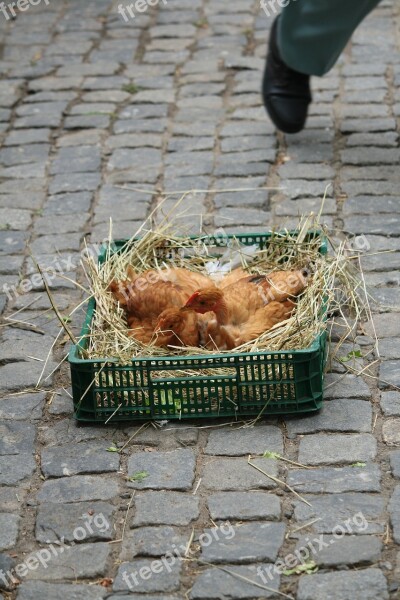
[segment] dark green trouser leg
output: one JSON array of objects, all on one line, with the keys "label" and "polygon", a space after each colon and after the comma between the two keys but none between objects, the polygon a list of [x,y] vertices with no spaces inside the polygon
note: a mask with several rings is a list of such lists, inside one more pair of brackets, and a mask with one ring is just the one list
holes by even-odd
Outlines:
[{"label": "dark green trouser leg", "polygon": [[380,0],[289,0],[288,4],[282,9],[278,30],[278,44],[281,55],[285,63],[294,70],[307,74],[321,76],[332,68],[357,26],[370,11],[378,4]]}]

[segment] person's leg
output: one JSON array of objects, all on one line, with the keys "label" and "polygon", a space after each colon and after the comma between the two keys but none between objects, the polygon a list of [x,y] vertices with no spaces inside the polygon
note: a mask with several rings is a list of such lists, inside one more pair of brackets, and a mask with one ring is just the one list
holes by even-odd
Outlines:
[{"label": "person's leg", "polygon": [[282,13],[274,22],[271,29],[268,52],[262,87],[263,100],[268,114],[277,128],[287,133],[295,133],[301,131],[304,127],[311,98],[309,75],[323,75],[333,66],[354,30],[364,17],[378,4],[380,0],[285,0],[287,4],[283,8]]},{"label": "person's leg", "polygon": [[321,76],[331,69],[346,45],[355,29],[370,11],[378,4],[381,0],[291,0],[283,9],[278,23],[277,40],[280,53],[283,60],[288,66],[295,70],[305,74]]}]

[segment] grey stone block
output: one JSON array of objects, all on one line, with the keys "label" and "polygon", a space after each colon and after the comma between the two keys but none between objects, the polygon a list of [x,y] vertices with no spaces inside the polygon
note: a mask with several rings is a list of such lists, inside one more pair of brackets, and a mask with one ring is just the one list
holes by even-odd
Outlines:
[{"label": "grey stone block", "polygon": [[14,548],[17,542],[20,519],[20,516],[14,514],[6,513],[0,513],[0,550],[6,550],[12,548]]},{"label": "grey stone block", "polygon": [[306,417],[294,420],[286,420],[286,425],[290,437],[298,434],[312,433],[320,431],[359,432],[370,432],[372,425],[372,408],[370,404],[366,402],[358,400],[343,399],[343,400],[336,399],[329,402],[324,405],[321,412],[311,417]]},{"label": "grey stone block", "polygon": [[263,584],[262,574],[265,580],[264,570],[268,573],[272,571],[273,565],[269,564],[259,564],[261,565],[238,566],[234,566],[221,570],[217,568],[211,568],[207,569],[200,574],[195,581],[190,596],[191,600],[213,600],[230,599],[241,600],[273,598],[277,597],[275,591],[279,590],[280,579],[279,576],[272,574],[272,580],[267,579],[267,585]]},{"label": "grey stone block", "polygon": [[394,477],[398,479],[400,478],[400,450],[395,450],[397,451],[392,451],[390,454],[390,463],[393,477]]},{"label": "grey stone block", "polygon": [[4,146],[19,146],[22,144],[47,143],[49,141],[50,133],[51,133],[50,129],[46,128],[40,129],[36,128],[34,129],[27,129],[12,131],[8,134],[4,142]]},{"label": "grey stone block", "polygon": [[203,533],[199,536],[199,541],[202,546],[202,559],[212,564],[225,563],[248,563],[265,561],[272,562],[276,560],[278,555],[279,550],[284,541],[285,527],[284,523],[267,523],[260,522],[254,523],[238,525],[234,527],[231,524],[228,531],[225,525],[213,530],[205,529]]},{"label": "grey stone block", "polygon": [[151,166],[159,167],[161,164],[161,152],[158,150],[153,148],[131,149],[117,148],[111,155],[108,165],[108,170],[139,169]]},{"label": "grey stone block", "polygon": [[368,461],[375,458],[377,450],[377,442],[373,435],[369,434],[357,434],[339,435],[317,434],[306,436],[300,441],[299,462],[310,465],[323,465],[339,463],[345,464],[349,464],[361,461]]},{"label": "grey stone block", "polygon": [[58,215],[42,216],[35,223],[35,232],[40,235],[40,234],[44,235],[48,233],[51,233],[57,229],[57,222],[58,224],[58,229],[60,234],[75,232],[80,229],[83,228],[89,217],[88,213],[64,215],[61,220]]},{"label": "grey stone block", "polygon": [[[387,339],[383,339],[378,342],[379,346],[379,350],[380,356],[384,359],[389,359],[394,360],[392,359],[400,360],[400,340],[393,338],[389,338]],[[400,274],[396,271],[396,278],[400,278]],[[382,397],[387,393],[383,392]]]},{"label": "grey stone block", "polygon": [[381,492],[381,487],[380,483],[381,477],[379,467],[374,464],[368,464],[364,467],[328,467],[309,470],[301,469],[289,469],[287,481],[290,486],[300,493],[332,493],[355,492]]},{"label": "grey stone block", "polygon": [[381,558],[382,546],[382,542],[378,537],[370,535],[356,536],[358,535],[348,535],[340,536],[322,535],[318,537],[318,542],[309,546],[310,538],[307,536],[302,537],[296,545],[296,551],[302,548],[315,549],[312,553],[310,558],[322,567],[347,567],[355,565],[364,565],[378,562]]},{"label": "grey stone block", "polygon": [[99,186],[101,179],[100,174],[96,173],[71,173],[69,174],[60,174],[53,177],[50,184],[49,189],[49,194],[56,194],[68,192],[93,191]]},{"label": "grey stone block", "polygon": [[21,147],[10,147],[0,150],[0,163],[4,166],[9,166],[40,161],[47,160],[50,146],[47,144],[28,144]]},{"label": "grey stone block", "polygon": [[30,211],[26,210],[10,208],[5,209],[0,207],[0,222],[2,225],[2,229],[17,230],[23,230],[28,229],[31,223],[32,214]]},{"label": "grey stone block", "polygon": [[170,452],[156,452],[148,453],[144,452],[136,453],[130,457],[128,464],[128,478],[133,476],[139,472],[144,472],[149,475],[139,481],[129,481],[128,486],[137,489],[173,489],[185,491],[190,490],[193,484],[195,473],[195,455],[193,451],[188,449],[180,449]]},{"label": "grey stone block", "polygon": [[[218,459],[208,462],[204,466],[202,478],[202,485],[211,490],[228,490],[238,491],[254,489],[271,489],[276,487],[276,483],[272,480],[249,465],[246,458],[238,459]],[[259,458],[251,461],[257,466],[273,476],[278,477],[278,466],[276,460]]]},{"label": "grey stone block", "polygon": [[42,427],[42,435],[46,446],[59,446],[64,444],[73,443],[77,444],[83,441],[86,441],[94,439],[104,439],[104,447],[106,448],[110,446],[113,441],[113,432],[102,427],[91,426],[87,427],[78,425],[75,421],[65,418],[49,425],[45,423]]},{"label": "grey stone block", "polygon": [[[1,589],[8,591],[12,591],[13,587],[14,587],[13,583],[13,579],[6,575],[8,571],[12,573],[12,569],[15,565],[15,560],[5,553],[0,553],[0,573],[5,576],[1,580]],[[4,600],[4,596],[0,593],[0,599]]]},{"label": "grey stone block", "polygon": [[0,419],[9,420],[37,420],[41,418],[44,404],[45,394],[44,392],[37,392],[39,393],[25,394],[22,397],[14,396],[0,400]]},{"label": "grey stone block", "polygon": [[113,498],[119,493],[119,487],[117,482],[113,479],[102,476],[79,476],[45,481],[37,496],[39,503],[78,502],[93,500],[108,500]]},{"label": "grey stone block", "polygon": [[[49,414],[56,415],[64,415],[73,413],[73,402],[70,394],[67,393],[63,388],[57,390],[55,394],[53,395],[51,403],[48,406],[48,410]],[[70,388],[70,393],[73,391]]]},{"label": "grey stone block", "polygon": [[343,375],[328,373],[325,378],[324,399],[347,398],[368,399],[371,397],[371,393],[367,385],[361,377],[353,375]]},{"label": "grey stone block", "polygon": [[149,491],[137,493],[135,497],[135,514],[132,523],[133,527],[152,525],[187,525],[199,516],[199,498],[192,495],[187,495],[175,492],[155,492]]},{"label": "grey stone block", "polygon": [[14,455],[10,455],[0,456],[0,484],[9,486],[18,483],[31,476],[34,472],[36,468],[36,463],[32,454],[16,454]]},{"label": "grey stone block", "polygon": [[334,589],[335,600],[348,600],[359,597],[365,600],[388,600],[389,596],[387,589],[387,582],[381,570],[375,568],[371,568],[361,571],[355,572],[341,571],[333,573],[328,573],[312,575],[306,575],[300,579],[297,597],[298,600],[321,600],[327,598]]},{"label": "grey stone block", "polygon": [[103,600],[108,593],[107,589],[98,585],[80,584],[54,584],[50,583],[29,581],[30,582],[22,582],[18,589],[17,600],[36,600],[40,598],[47,600],[60,600],[60,598],[70,598],[74,600]]},{"label": "grey stone block", "polygon": [[[107,543],[103,542],[99,542],[94,544],[72,544],[67,548],[65,548],[63,553],[59,552],[57,556],[51,557],[51,569],[47,563],[40,564],[36,570],[30,570],[27,575],[27,580],[51,581],[74,580],[84,578],[96,578],[105,577],[107,570],[107,565],[111,552],[111,546]],[[30,557],[36,557],[38,553],[32,553]]]},{"label": "grey stone block", "polygon": [[379,388],[383,389],[391,386],[400,387],[400,361],[385,361],[381,363],[379,371]]},{"label": "grey stone block", "polygon": [[189,534],[184,534],[175,528],[168,526],[162,527],[141,527],[127,534],[124,543],[122,552],[125,559],[129,560],[138,555],[146,557],[158,557],[163,555],[176,549],[182,554],[184,554],[188,544],[190,536]]},{"label": "grey stone block", "polygon": [[24,250],[28,236],[28,232],[18,231],[10,231],[0,231],[0,254],[15,254],[20,253]]},{"label": "grey stone block", "polygon": [[216,226],[221,227],[228,226],[232,224],[241,224],[249,226],[249,227],[259,225],[263,223],[270,224],[272,220],[271,213],[253,208],[221,208],[214,220]]},{"label": "grey stone block", "polygon": [[[115,531],[113,525],[113,519],[116,507],[103,502],[80,502],[72,504],[45,504],[39,507],[36,520],[36,539],[38,542],[45,543],[55,542],[61,539],[67,542],[81,542],[106,541],[115,538]],[[86,535],[83,537],[82,528]]]},{"label": "grey stone block", "polygon": [[[400,211],[399,205],[394,196],[382,196],[378,198],[375,196],[361,195],[354,198],[346,199],[343,206],[343,212],[345,215],[352,214],[370,214],[376,211],[377,207],[379,207],[379,213],[396,213]],[[388,259],[388,256],[384,257]]]},{"label": "grey stone block", "polygon": [[[345,218],[345,231],[346,231],[356,234],[363,234],[367,232],[371,235],[386,235],[389,233],[396,236],[400,235],[400,218],[398,215],[392,216],[375,214],[374,216],[353,216]],[[377,193],[377,190],[380,186],[382,196],[390,193],[387,184],[382,186],[374,185],[370,190],[364,189],[364,193],[372,194]],[[354,194],[354,187],[349,184],[344,186],[345,193]]]},{"label": "grey stone block", "polygon": [[251,454],[256,455],[262,455],[266,450],[280,453],[283,452],[283,440],[282,433],[278,427],[270,425],[261,425],[243,429],[223,429],[219,431],[214,431],[210,433],[205,452],[212,455],[219,455],[238,456]]},{"label": "grey stone block", "polygon": [[295,501],[295,519],[301,523],[305,523],[317,519],[312,526],[317,533],[331,533],[339,535],[349,534],[356,535],[369,535],[383,532],[385,524],[384,516],[385,500],[382,496],[363,493],[347,493],[343,494],[306,495],[302,496],[312,505],[310,507],[301,501]]},{"label": "grey stone block", "polygon": [[88,441],[90,442],[74,443],[61,446],[43,449],[41,457],[41,466],[43,474],[47,477],[59,477],[91,473],[116,472],[119,467],[120,457],[118,453],[107,452],[104,442],[94,441]]},{"label": "grey stone block", "polygon": [[94,146],[87,145],[62,148],[60,149],[57,156],[52,162],[50,169],[50,173],[53,175],[71,172],[94,172],[100,170],[101,160],[100,150]]},{"label": "grey stone block", "polygon": [[388,444],[400,444],[400,418],[392,418],[387,420],[383,423],[382,430],[383,441]]},{"label": "grey stone block", "polygon": [[380,132],[395,131],[395,120],[389,117],[387,118],[357,119],[344,119],[341,124],[340,129],[342,133],[348,133],[361,132],[361,133],[366,131],[371,132]]},{"label": "grey stone block", "polygon": [[240,521],[264,519],[267,520],[279,520],[281,512],[280,500],[278,496],[255,491],[251,492],[223,492],[212,494],[208,497],[207,502],[212,520],[236,520]]},{"label": "grey stone block", "polygon": [[379,315],[375,315],[373,321],[373,325],[369,320],[363,327],[366,335],[372,338],[375,338],[374,330],[379,338],[387,338],[396,337],[400,336],[400,319],[394,319],[392,314],[381,314]]},{"label": "grey stone block", "polygon": [[18,421],[16,422],[10,421],[5,423],[0,424],[0,455],[33,454],[34,452],[34,444],[36,431],[34,425],[26,422]]},{"label": "grey stone block", "polygon": [[[117,575],[114,581],[113,588],[113,592],[134,592],[143,593],[166,592],[173,592],[178,590],[180,585],[180,576],[182,564],[174,555],[170,560],[168,568],[160,561],[142,559],[123,564],[119,567]],[[171,563],[174,559],[174,564]]]}]

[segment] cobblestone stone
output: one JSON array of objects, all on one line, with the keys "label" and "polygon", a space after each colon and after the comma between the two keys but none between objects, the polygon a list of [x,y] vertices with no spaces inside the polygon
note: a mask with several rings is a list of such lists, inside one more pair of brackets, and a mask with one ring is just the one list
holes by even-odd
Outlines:
[{"label": "cobblestone stone", "polygon": [[259,492],[223,492],[209,495],[207,502],[212,520],[255,520],[259,519],[274,520],[279,520],[281,512],[280,500],[276,495]]},{"label": "cobblestone stone", "polygon": [[252,454],[261,455],[267,450],[277,452],[282,452],[283,448],[282,434],[278,427],[268,426],[257,426],[252,428],[244,429],[215,431],[210,433],[206,450],[206,454],[217,455],[225,455],[236,456]]},{"label": "cobblestone stone", "polygon": [[[300,522],[310,521],[315,518],[320,519],[313,524],[313,529],[318,533],[341,533],[344,526],[345,533],[350,529],[352,534],[356,535],[381,533],[384,528],[384,518],[383,514],[385,503],[384,499],[380,496],[362,493],[347,493],[343,494],[321,495],[304,495],[303,497],[310,502],[311,507],[300,501],[295,501],[295,518]],[[358,521],[353,521],[353,516],[362,512],[364,519],[357,525]],[[369,525],[365,528],[365,521]]]},{"label": "cobblestone stone", "polygon": [[318,574],[314,576],[307,575],[300,579],[297,600],[318,600],[326,597],[333,590],[335,590],[335,600],[345,600],[359,596],[366,600],[374,600],[378,598],[385,600],[389,598],[386,581],[384,576],[381,570],[373,568],[357,572],[352,572],[342,571],[331,573]]},{"label": "cobblestone stone", "polygon": [[[207,488],[213,490],[234,490],[271,489],[277,486],[272,480],[248,465],[247,459],[242,459],[214,459],[207,463],[204,468],[202,478],[202,484]],[[254,459],[252,462],[257,466],[275,477],[279,476],[276,461],[269,459]]]},{"label": "cobblestone stone", "polygon": [[[180,449],[172,452],[135,453],[129,460],[128,465],[128,470],[129,486],[138,489],[166,489],[187,490],[191,489],[194,480],[195,470],[195,456],[193,451],[188,449]],[[138,481],[134,481],[135,473],[146,473],[146,477]]]},{"label": "cobblestone stone", "polygon": [[51,569],[46,568],[48,565],[39,564],[38,569],[29,571],[27,575],[27,580],[39,580],[52,581],[69,580],[76,581],[76,579],[101,577],[105,575],[111,548],[109,544],[103,542],[99,542],[95,544],[82,544],[74,546],[73,551],[69,550],[52,558]]},{"label": "cobblestone stone", "polygon": [[22,481],[33,474],[36,468],[36,463],[34,457],[30,454],[19,453],[21,454],[9,455],[0,456],[0,485],[13,485]]},{"label": "cobblestone stone", "polygon": [[113,517],[117,508],[104,502],[80,502],[72,504],[54,504],[50,503],[39,507],[36,520],[36,538],[38,542],[45,543],[56,542],[61,539],[69,543],[76,543],[79,541],[78,537],[82,533],[76,529],[84,527],[85,535],[84,539],[85,543],[97,541],[106,541],[115,538],[115,532],[113,526]]},{"label": "cobblestone stone", "polygon": [[[146,559],[142,559],[122,564],[119,568],[118,573],[113,585],[113,592],[128,592],[134,590],[139,593],[172,592],[179,590],[180,581],[181,563],[177,562],[165,569],[163,563],[159,560],[160,572],[152,571],[151,567],[155,562]],[[144,574],[144,578],[141,574]]]},{"label": "cobblestone stone", "polygon": [[324,395],[325,399],[355,398],[362,399],[369,399],[371,395],[370,391],[366,383],[361,378],[354,375],[345,375],[345,376],[332,373],[328,373],[325,379],[325,386]]},{"label": "cobblestone stone", "polygon": [[136,527],[140,526],[161,525],[186,525],[198,517],[199,513],[199,498],[182,494],[175,492],[150,492],[140,492],[136,494],[135,505],[135,514],[132,525]]},{"label": "cobblestone stone", "polygon": [[392,451],[390,454],[390,463],[392,471],[393,477],[397,478],[398,480],[400,477],[400,450],[395,450],[397,451]]},{"label": "cobblestone stone", "polygon": [[391,418],[387,420],[383,423],[382,433],[384,442],[388,444],[400,444],[400,419]]},{"label": "cobblestone stone", "polygon": [[301,493],[332,493],[355,492],[379,492],[381,489],[381,475],[378,467],[373,464],[367,464],[363,466],[335,467],[316,468],[312,470],[296,469],[290,470],[288,474],[288,482],[293,488]]},{"label": "cobblestone stone", "polygon": [[[37,496],[38,501],[44,503],[53,502],[51,503],[64,502],[79,502],[91,500],[107,500],[111,499],[118,494],[118,485],[114,479],[106,479],[100,476],[80,475],[72,477],[45,481],[40,491]],[[107,486],[103,485],[107,480]]]},{"label": "cobblestone stone", "polygon": [[382,389],[392,386],[396,386],[398,389],[400,382],[400,361],[385,361],[380,365],[379,378],[379,385]]},{"label": "cobblestone stone", "polygon": [[212,539],[211,543],[203,546],[202,551],[202,556],[204,560],[212,564],[225,563],[248,563],[264,561],[272,562],[276,560],[278,555],[279,550],[284,541],[285,527],[284,523],[251,523],[249,524],[243,524],[234,528],[234,535],[230,539],[223,535],[224,530],[222,525],[219,529],[210,530],[205,529],[202,535]]},{"label": "cobblestone stone", "polygon": [[79,444],[74,443],[66,445],[44,449],[41,456],[41,466],[43,474],[47,477],[59,477],[91,473],[116,472],[119,467],[119,455],[111,452],[107,452],[104,442],[92,441],[94,442],[83,442]]},{"label": "cobblestone stone", "polygon": [[[334,536],[324,535],[321,541],[322,548],[318,548],[313,554],[313,560],[319,565],[326,567],[345,567],[349,565],[363,565],[376,563],[380,560],[382,548],[382,543],[378,536],[362,535],[364,536],[345,535],[339,538]],[[296,545],[296,551],[307,546],[308,536],[303,536]]]},{"label": "cobblestone stone", "polygon": [[268,580],[268,591],[260,587],[262,580],[257,569],[265,570],[269,571],[270,564],[260,564],[262,565],[239,566],[235,566],[223,571],[214,568],[203,571],[196,580],[191,592],[191,600],[218,600],[221,598],[234,598],[238,600],[245,600],[249,598],[273,598],[280,582],[279,576],[273,576],[272,581]]},{"label": "cobblestone stone", "polygon": [[323,408],[321,412],[314,416],[294,420],[287,420],[286,425],[290,437],[298,434],[313,433],[317,431],[359,432],[370,432],[372,425],[372,408],[367,402],[356,400],[342,399],[344,400],[336,399],[326,404]]},{"label": "cobblestone stone", "polygon": [[158,557],[163,556],[175,548],[186,550],[187,545],[189,541],[189,535],[183,534],[177,529],[169,526],[163,527],[145,527],[136,529],[132,532],[128,533],[124,544],[123,555],[127,560],[131,560],[134,556],[138,555],[146,557]]},{"label": "cobblestone stone", "polygon": [[18,532],[20,519],[20,516],[7,513],[0,513],[0,550],[6,550],[14,547],[18,536]]},{"label": "cobblestone stone", "polygon": [[18,588],[17,600],[37,600],[37,598],[42,598],[48,600],[58,600],[62,597],[70,597],[76,600],[102,600],[108,593],[107,589],[97,585],[57,584],[30,581],[22,583]]},{"label": "cobblestone stone", "polygon": [[[322,465],[340,463],[347,464],[370,460],[375,458],[377,450],[376,441],[372,435],[368,434],[331,435],[325,434],[305,436],[300,442],[299,459],[300,462],[311,465]],[[322,447],[324,451],[322,455],[318,450]]]}]

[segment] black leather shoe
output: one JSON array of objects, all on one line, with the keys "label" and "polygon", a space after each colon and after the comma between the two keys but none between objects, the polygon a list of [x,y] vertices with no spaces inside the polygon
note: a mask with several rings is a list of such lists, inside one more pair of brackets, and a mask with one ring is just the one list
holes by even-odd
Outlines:
[{"label": "black leather shoe", "polygon": [[266,109],[271,119],[277,128],[286,133],[297,133],[303,129],[307,118],[308,108],[312,98],[310,88],[310,76],[293,70],[284,63],[280,55],[277,43],[277,30],[278,16],[274,22],[271,29],[268,53],[264,75],[262,89],[263,98]]}]

